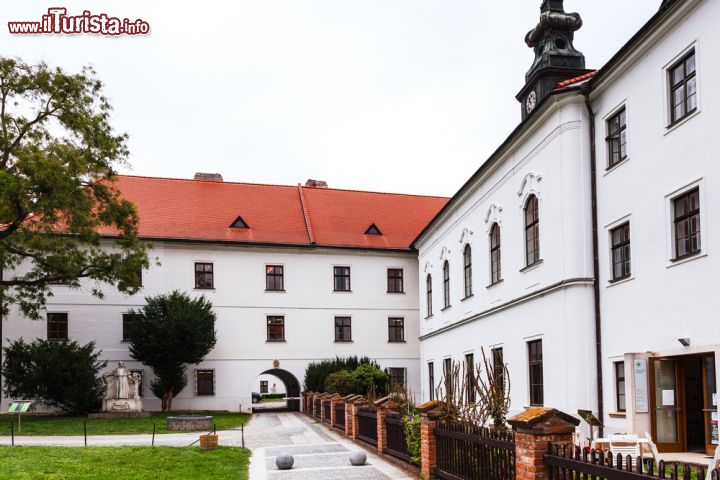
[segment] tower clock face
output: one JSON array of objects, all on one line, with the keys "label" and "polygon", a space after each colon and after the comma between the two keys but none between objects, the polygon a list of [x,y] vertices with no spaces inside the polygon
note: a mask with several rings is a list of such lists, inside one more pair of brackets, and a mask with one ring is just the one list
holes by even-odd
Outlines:
[{"label": "tower clock face", "polygon": [[535,91],[531,91],[529,95],[527,96],[526,101],[526,112],[529,113],[533,111],[536,106],[537,100],[537,96]]}]

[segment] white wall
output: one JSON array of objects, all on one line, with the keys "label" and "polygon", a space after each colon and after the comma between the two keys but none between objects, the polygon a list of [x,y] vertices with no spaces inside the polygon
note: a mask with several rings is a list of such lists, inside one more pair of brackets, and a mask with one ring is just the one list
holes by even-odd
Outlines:
[{"label": "white wall", "polygon": [[[661,32],[611,81],[606,84],[592,103],[597,115],[599,178],[598,184],[599,204],[601,288],[603,323],[603,346],[606,412],[616,411],[613,361],[623,361],[623,354],[651,352],[668,353],[714,352],[720,345],[720,324],[714,313],[720,306],[717,278],[720,271],[720,233],[718,219],[720,203],[720,164],[715,143],[720,123],[720,63],[717,53],[720,37],[716,21],[720,16],[720,3],[713,1],[690,1],[682,11],[691,13],[683,17],[679,16]],[[675,194],[692,185],[700,185],[702,254],[686,261],[672,262],[672,237],[671,201]],[[667,78],[666,68],[691,47],[696,48],[699,109],[697,113],[675,128],[669,128]],[[609,229],[627,220],[630,222],[632,276],[628,281],[611,284]],[[604,141],[606,129],[605,118],[624,104],[627,112],[628,160],[607,172],[607,148]],[[626,430],[626,419],[606,417],[605,422],[613,429]],[[678,338],[690,338],[692,346],[683,350]],[[627,383],[627,399],[633,393]]]},{"label": "white wall", "polygon": [[[588,162],[583,152],[587,146],[586,119],[580,96],[566,96],[550,102],[556,102],[505,154],[492,170],[476,181],[448,215],[419,242],[421,317],[426,316],[425,279],[428,272],[433,276],[433,317],[421,320],[423,385],[423,399],[429,399],[427,363],[433,360],[436,383],[442,378],[442,360],[450,355],[456,361],[463,361],[465,353],[474,352],[476,362],[481,360],[480,347],[490,356],[490,347],[502,346],[511,381],[512,409],[516,411],[529,404],[527,341],[541,338],[543,342],[545,386],[545,404],[573,413],[579,408],[595,409],[596,389],[593,382],[595,366],[592,297],[592,268]],[[543,262],[526,269],[524,234],[524,205],[530,193],[539,197],[540,235],[540,256]],[[502,259],[502,283],[490,287],[489,229],[495,220],[501,225]],[[468,242],[473,248],[473,297],[463,300],[463,250]],[[451,266],[451,307],[443,310],[442,267],[447,258]]]},{"label": "white wall", "polygon": [[[199,367],[190,366],[188,387],[175,399],[174,406],[181,409],[192,408],[237,409],[239,404],[247,406],[258,375],[273,368],[274,360],[279,360],[281,368],[290,372],[302,383],[307,363],[321,359],[353,355],[372,357],[383,367],[403,367],[408,369],[409,389],[419,390],[418,362],[419,358],[418,326],[417,261],[414,253],[369,252],[354,250],[323,249],[307,250],[298,249],[233,247],[205,244],[196,245],[155,242],[150,256],[156,257],[160,265],[154,265],[142,275],[144,286],[139,294],[130,297],[105,288],[106,297],[101,300],[90,296],[91,285],[85,285],[80,291],[58,286],[48,304],[49,312],[69,312],[69,337],[82,343],[94,340],[111,367],[117,360],[125,360],[132,369],[136,366],[129,358],[127,344],[122,342],[122,313],[142,305],[145,297],[178,289],[194,295],[204,295],[212,301],[217,318],[217,345]],[[25,320],[14,311],[6,323],[4,333],[7,338],[46,338],[46,322]],[[216,368],[216,396],[207,398],[196,397],[192,372],[196,368]],[[194,262],[213,262],[215,271],[215,290],[194,290]],[[267,264],[285,265],[285,292],[265,292],[265,268]],[[285,343],[266,343],[266,315],[285,315]],[[334,316],[352,316],[352,343],[334,343]],[[351,292],[333,292],[333,269],[335,265],[351,266]],[[404,268],[405,294],[387,294],[387,268]],[[405,343],[388,343],[388,317],[405,317]],[[145,400],[147,408],[159,408],[159,400]],[[146,369],[148,383],[151,371]]]}]

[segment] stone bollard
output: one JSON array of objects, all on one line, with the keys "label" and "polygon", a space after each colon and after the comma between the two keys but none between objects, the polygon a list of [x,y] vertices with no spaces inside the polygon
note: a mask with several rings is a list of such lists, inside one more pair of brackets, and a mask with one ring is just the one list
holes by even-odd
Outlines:
[{"label": "stone bollard", "polygon": [[437,465],[437,449],[435,431],[437,423],[437,410],[440,405],[440,401],[434,400],[418,406],[417,408],[421,415],[421,476],[422,480],[430,480],[435,478],[435,472]]},{"label": "stone bollard", "polygon": [[546,480],[548,476],[547,466],[545,465],[544,456],[548,449],[548,443],[556,443],[573,448],[573,437],[576,427],[580,424],[580,420],[555,409],[540,407],[531,407],[507,421],[514,430],[516,454],[516,478],[522,480]]}]

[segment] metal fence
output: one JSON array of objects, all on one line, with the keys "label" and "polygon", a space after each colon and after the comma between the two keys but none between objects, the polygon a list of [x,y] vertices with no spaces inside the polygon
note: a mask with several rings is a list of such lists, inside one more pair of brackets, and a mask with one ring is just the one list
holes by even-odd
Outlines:
[{"label": "metal fence", "polygon": [[440,422],[435,429],[437,448],[437,466],[436,473],[439,478],[451,480],[515,480],[515,446],[513,433],[509,431],[500,431],[460,422]]},{"label": "metal fence", "polygon": [[345,411],[346,411],[344,402],[338,402],[335,406],[335,422],[333,426],[340,429],[344,431],[345,429]]},{"label": "metal fence", "polygon": [[358,410],[358,438],[361,440],[371,444],[377,447],[377,413],[375,409],[371,407],[363,407]]},{"label": "metal fence", "polygon": [[329,423],[331,422],[331,401],[327,400],[323,402],[322,422]]},{"label": "metal fence", "polygon": [[410,457],[407,446],[403,418],[402,414],[392,412],[388,412],[385,418],[387,441],[387,445],[383,452],[407,462],[410,462]]},{"label": "metal fence", "polygon": [[321,411],[322,403],[320,398],[318,398],[314,400],[314,408],[313,413],[314,417],[319,418],[321,418]]},{"label": "metal fence", "polygon": [[[705,480],[707,472],[706,468],[700,465],[696,465],[680,463],[666,463],[661,461],[656,465],[652,458],[646,459],[639,457],[634,459],[630,456],[617,455],[616,457],[611,454],[600,451],[568,447],[564,445],[549,444],[545,460],[549,473],[549,480],[613,480],[654,479],[658,478],[676,480]],[[712,480],[720,480],[720,472],[714,471],[711,475]]]}]

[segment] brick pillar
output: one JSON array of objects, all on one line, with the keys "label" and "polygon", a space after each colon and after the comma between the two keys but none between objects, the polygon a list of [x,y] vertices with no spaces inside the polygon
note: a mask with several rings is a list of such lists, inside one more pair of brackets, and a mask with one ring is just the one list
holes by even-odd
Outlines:
[{"label": "brick pillar", "polygon": [[336,412],[335,408],[337,404],[342,402],[342,398],[338,394],[334,394],[330,399],[331,403],[330,405],[331,409],[331,419],[330,428],[334,428],[334,426],[336,422]]},{"label": "brick pillar", "polygon": [[349,401],[345,401],[345,435],[349,437],[353,437],[353,413],[352,415],[353,404]]},{"label": "brick pillar", "polygon": [[422,412],[421,417],[421,476],[422,480],[430,480],[435,478],[435,472],[437,465],[437,452],[435,430],[437,422],[428,417],[428,414]]},{"label": "brick pillar", "polygon": [[[359,418],[358,413],[361,406],[367,405],[367,401],[363,397],[359,397],[351,403],[352,409],[352,430],[351,437],[354,441],[358,439],[359,429]],[[346,410],[346,415],[348,413]]]},{"label": "brick pillar", "polygon": [[522,480],[546,480],[548,476],[548,471],[544,460],[544,456],[548,450],[548,443],[554,443],[563,444],[571,447],[573,443],[573,437],[576,427],[580,424],[580,420],[554,409],[539,407],[531,407],[507,421],[513,428],[515,435],[516,478]]},{"label": "brick pillar", "polygon": [[376,416],[377,424],[377,445],[378,453],[383,454],[384,450],[387,446],[387,439],[386,420],[385,422],[387,410],[381,406],[376,409],[377,418]]}]

